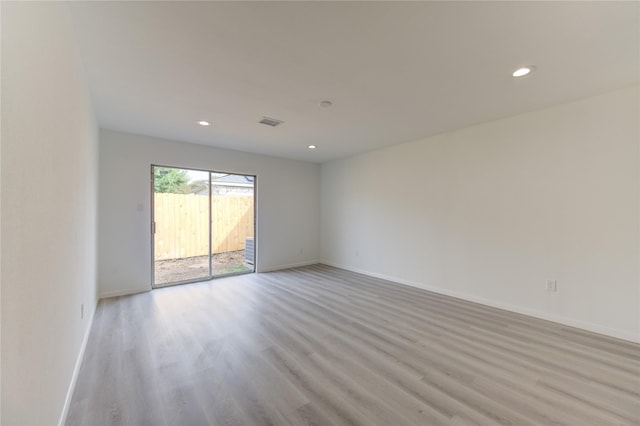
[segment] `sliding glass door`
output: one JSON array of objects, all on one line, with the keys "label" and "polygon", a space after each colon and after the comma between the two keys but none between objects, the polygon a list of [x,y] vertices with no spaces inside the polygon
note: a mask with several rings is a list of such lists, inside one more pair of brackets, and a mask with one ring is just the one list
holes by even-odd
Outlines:
[{"label": "sliding glass door", "polygon": [[255,176],[250,176],[159,166],[152,166],[153,207],[152,214],[153,287],[157,287],[204,280],[225,275],[254,272],[255,246],[254,242],[255,222]]}]

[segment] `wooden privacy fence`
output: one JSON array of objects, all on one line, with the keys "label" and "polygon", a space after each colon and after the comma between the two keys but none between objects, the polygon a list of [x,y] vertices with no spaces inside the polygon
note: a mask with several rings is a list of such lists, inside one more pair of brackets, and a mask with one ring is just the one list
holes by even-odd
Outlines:
[{"label": "wooden privacy fence", "polygon": [[[189,194],[155,193],[154,200],[154,217],[156,222],[155,245],[155,260],[175,259],[207,255],[209,250],[209,239],[208,228],[209,212],[208,208],[209,196]],[[212,196],[212,253],[220,253],[245,249],[245,237],[253,237],[254,231],[254,216],[253,197],[247,196]]]}]

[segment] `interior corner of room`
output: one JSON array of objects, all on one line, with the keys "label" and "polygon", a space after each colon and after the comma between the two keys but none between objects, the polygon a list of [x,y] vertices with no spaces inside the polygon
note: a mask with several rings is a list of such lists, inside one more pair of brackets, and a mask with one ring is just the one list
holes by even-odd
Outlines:
[{"label": "interior corner of room", "polygon": [[[1,2],[2,141],[0,163],[1,424],[64,424],[100,299],[153,291],[153,197],[148,174],[154,165],[208,172],[220,172],[256,177],[251,232],[255,232],[255,255],[246,271],[259,274],[319,264],[471,302],[640,344],[640,99],[638,45],[624,30],[639,35],[638,3],[628,2],[559,4],[557,14],[523,1],[530,16],[547,17],[555,32],[520,56],[501,43],[517,67],[551,49],[563,21],[593,43],[575,41],[576,49],[540,64],[526,80],[513,80],[510,69],[480,63],[464,64],[488,79],[481,84],[461,71],[446,73],[410,53],[426,44],[439,59],[450,58],[445,42],[420,41],[409,35],[423,27],[446,31],[432,16],[463,16],[466,23],[483,8],[469,3],[397,5],[376,3],[239,5],[212,2],[156,5],[137,4]],[[206,80],[207,71],[236,82],[232,91],[219,82],[211,91],[225,97],[225,106],[180,96],[204,91],[192,81],[174,81],[165,88],[174,105],[159,96],[164,54],[152,55],[155,44],[145,51],[158,70],[134,81],[137,72],[120,61],[133,51],[118,48],[117,42],[147,43],[155,27],[171,17],[186,30],[180,34],[158,33],[177,62],[176,71]],[[210,56],[225,55],[225,64],[202,60],[202,71],[189,70],[190,52],[178,48],[200,33],[215,8],[239,21],[252,22],[261,16],[274,27],[267,39],[282,43],[270,59],[248,34],[226,38],[223,18]],[[311,13],[335,23],[335,31],[347,31],[346,17],[376,36],[374,46],[354,32],[332,34],[318,23],[303,33],[309,47],[298,46],[279,26],[288,17]],[[544,88],[558,85],[571,63],[589,57],[591,47],[604,57],[592,57],[594,67],[611,60],[610,70],[577,75],[558,101]],[[114,107],[105,80],[117,87],[135,84],[138,98]],[[205,126],[184,111],[195,103],[219,120]],[[386,33],[385,12],[406,20],[406,28]],[[278,70],[279,59],[293,61],[283,77],[254,74],[255,70]],[[466,33],[451,39],[461,51],[474,51],[473,38]],[[516,13],[517,4],[490,2],[505,13]],[[482,86],[505,88],[495,103]],[[191,28],[174,9],[182,7],[195,19]],[[600,19],[621,25],[593,32]],[[443,81],[428,88],[437,103],[427,102],[427,79]],[[387,119],[390,124],[368,131],[367,124]],[[115,35],[108,25],[121,18],[122,31]],[[156,20],[137,19],[150,6]],[[437,122],[418,136],[419,122]],[[233,251],[243,252],[246,239],[243,233]],[[486,40],[502,39],[496,31],[487,28]],[[410,12],[419,7],[433,8],[433,15]],[[456,78],[468,85],[465,94],[456,90]],[[358,75],[339,73],[342,63]],[[346,48],[360,45],[362,58]],[[406,49],[395,49],[397,40],[406,40]],[[454,118],[458,115],[470,118],[462,126]],[[201,255],[211,258],[211,241]],[[188,124],[167,123],[167,115]],[[364,6],[373,14],[370,22],[362,12]],[[210,265],[208,273],[195,279],[214,278]],[[573,14],[578,12],[585,20],[574,23]],[[409,61],[415,68],[394,66]],[[405,77],[413,86],[397,83]],[[506,75],[490,74],[498,68]]]}]

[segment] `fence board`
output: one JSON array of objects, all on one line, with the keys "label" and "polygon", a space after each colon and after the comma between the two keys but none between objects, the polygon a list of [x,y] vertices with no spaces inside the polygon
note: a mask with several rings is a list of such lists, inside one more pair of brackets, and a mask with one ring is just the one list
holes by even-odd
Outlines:
[{"label": "fence board", "polygon": [[[174,259],[207,255],[209,247],[208,232],[208,226],[209,214],[208,209],[209,197],[191,194],[155,193],[154,203],[156,227],[155,242],[155,260]],[[212,253],[219,253],[245,249],[245,238],[254,236],[254,218],[253,197],[247,196],[212,196]]]}]

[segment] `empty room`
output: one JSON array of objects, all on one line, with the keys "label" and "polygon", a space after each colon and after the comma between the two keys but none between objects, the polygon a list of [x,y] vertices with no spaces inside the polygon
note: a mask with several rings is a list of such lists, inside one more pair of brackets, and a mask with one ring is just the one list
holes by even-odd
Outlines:
[{"label": "empty room", "polygon": [[1,1],[0,6],[1,127],[0,176],[0,425],[250,425],[452,425],[640,425],[640,1],[217,2],[213,1],[103,1],[41,2]]}]

